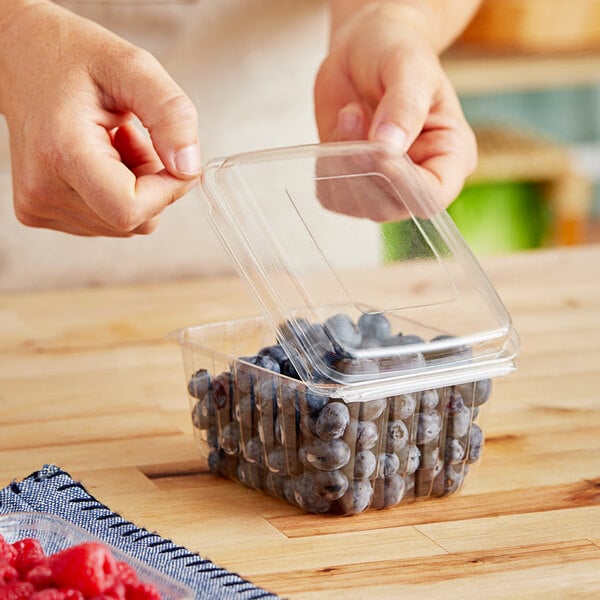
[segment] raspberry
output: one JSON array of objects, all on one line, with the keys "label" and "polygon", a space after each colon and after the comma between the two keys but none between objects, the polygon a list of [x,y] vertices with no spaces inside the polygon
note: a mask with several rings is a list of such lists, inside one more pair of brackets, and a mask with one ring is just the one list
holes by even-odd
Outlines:
[{"label": "raspberry", "polygon": [[62,592],[58,589],[49,587],[35,592],[31,595],[30,600],[63,600],[64,596]]},{"label": "raspberry", "polygon": [[17,553],[16,549],[10,544],[0,535],[0,564],[13,564]]},{"label": "raspberry", "polygon": [[0,534],[0,600],[161,600],[158,591],[150,584],[140,583],[135,570],[127,563],[115,560],[108,547],[96,542],[83,543],[66,549],[47,558],[39,541],[33,538],[25,538],[9,545]]},{"label": "raspberry", "polygon": [[24,580],[32,583],[37,590],[39,590],[50,586],[52,582],[52,572],[46,560],[43,562],[35,566],[24,576]]},{"label": "raspberry", "polygon": [[29,600],[34,591],[33,585],[27,582],[14,581],[0,586],[0,600]]},{"label": "raspberry", "polygon": [[160,594],[158,592],[152,585],[141,582],[127,589],[127,600],[161,600]]},{"label": "raspberry", "polygon": [[27,538],[17,541],[12,544],[17,553],[16,557],[13,563],[21,576],[25,574],[35,566],[41,563],[45,560],[45,553],[39,540],[32,538]]},{"label": "raspberry", "polygon": [[17,569],[13,566],[9,564],[5,563],[0,563],[0,584],[15,581],[18,579],[18,573]]},{"label": "raspberry", "polygon": [[[116,580],[112,586],[106,590],[104,595],[109,596],[116,600],[126,600],[126,591],[131,584],[126,584],[122,581]],[[98,600],[97,598],[93,600]]]},{"label": "raspberry", "polygon": [[88,542],[64,550],[50,557],[49,563],[52,570],[54,583],[61,587],[73,588],[82,592],[84,596],[92,597],[104,593],[113,583],[117,573],[115,561],[108,548],[99,543]]},{"label": "raspberry", "polygon": [[122,561],[118,561],[116,564],[116,568],[118,575],[120,581],[127,586],[132,585],[138,583],[138,578],[136,573],[134,569],[128,564]]},{"label": "raspberry", "polygon": [[64,600],[84,600],[83,594],[78,590],[65,588],[61,588],[62,598]]}]

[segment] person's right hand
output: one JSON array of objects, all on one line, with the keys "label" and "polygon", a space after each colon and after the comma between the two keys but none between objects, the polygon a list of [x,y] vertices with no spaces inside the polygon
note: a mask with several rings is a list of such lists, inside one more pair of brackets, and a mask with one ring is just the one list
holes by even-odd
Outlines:
[{"label": "person's right hand", "polygon": [[[200,172],[197,114],[192,103],[152,55],[134,46],[94,23],[45,0],[2,0],[4,7],[0,9],[0,112],[4,114],[9,128],[15,211],[17,217],[24,225],[48,228],[80,235],[126,236],[149,233],[155,229],[159,213],[197,183]],[[137,125],[136,116],[150,135]]]}]

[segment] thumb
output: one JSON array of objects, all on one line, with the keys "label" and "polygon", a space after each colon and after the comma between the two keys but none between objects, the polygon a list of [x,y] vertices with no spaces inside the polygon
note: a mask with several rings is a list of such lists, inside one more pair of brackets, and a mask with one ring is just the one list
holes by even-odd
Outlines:
[{"label": "thumb", "polygon": [[192,102],[153,56],[143,50],[135,48],[134,58],[126,61],[118,61],[113,67],[111,78],[119,87],[114,95],[119,109],[132,112],[137,116],[149,133],[154,147],[161,161],[169,174],[180,179],[193,179],[200,175],[201,167],[201,159],[198,135],[198,121],[197,112]]},{"label": "thumb", "polygon": [[384,92],[374,113],[371,123],[368,136],[370,140],[385,142],[402,152],[406,152],[419,135],[422,130],[431,108],[435,89],[435,79],[433,75],[431,65],[421,65],[413,61],[403,60],[399,57],[389,61],[382,70],[382,81]]}]

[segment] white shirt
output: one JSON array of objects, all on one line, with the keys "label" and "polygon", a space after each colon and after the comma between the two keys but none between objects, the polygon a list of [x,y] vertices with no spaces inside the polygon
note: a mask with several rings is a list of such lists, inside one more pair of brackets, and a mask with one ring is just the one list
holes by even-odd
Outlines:
[{"label": "white shirt", "polygon": [[[191,98],[198,109],[200,137],[203,160],[256,149],[316,142],[318,138],[313,113],[313,83],[318,68],[326,53],[328,31],[327,4],[324,0],[64,0],[58,3],[101,24],[119,35],[152,52]],[[8,290],[150,280],[230,271],[233,265],[205,219],[194,191],[166,210],[156,231],[148,236],[125,239],[83,238],[49,230],[27,228],[17,221],[12,206],[7,135],[4,120],[0,118],[0,290]]]}]

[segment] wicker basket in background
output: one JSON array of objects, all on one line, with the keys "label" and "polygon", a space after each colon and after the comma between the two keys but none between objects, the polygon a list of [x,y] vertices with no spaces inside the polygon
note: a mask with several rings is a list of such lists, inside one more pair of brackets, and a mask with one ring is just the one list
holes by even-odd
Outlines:
[{"label": "wicker basket in background", "polygon": [[537,53],[575,52],[600,50],[600,0],[483,0],[482,5],[470,24],[456,43],[456,47],[468,47],[491,51]]}]

